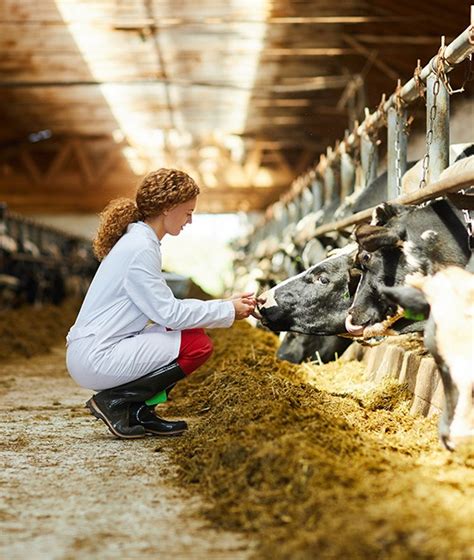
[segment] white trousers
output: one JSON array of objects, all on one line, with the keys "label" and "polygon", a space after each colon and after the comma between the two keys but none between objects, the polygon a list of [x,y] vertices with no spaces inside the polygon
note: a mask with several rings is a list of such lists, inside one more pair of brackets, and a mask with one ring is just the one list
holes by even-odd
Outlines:
[{"label": "white trousers", "polygon": [[137,379],[175,360],[179,354],[181,339],[181,331],[169,331],[158,325],[147,326],[140,334],[123,339],[114,345],[103,349],[97,344],[95,335],[74,340],[68,344],[66,356],[67,368],[72,378],[82,387],[97,391],[112,388]]}]

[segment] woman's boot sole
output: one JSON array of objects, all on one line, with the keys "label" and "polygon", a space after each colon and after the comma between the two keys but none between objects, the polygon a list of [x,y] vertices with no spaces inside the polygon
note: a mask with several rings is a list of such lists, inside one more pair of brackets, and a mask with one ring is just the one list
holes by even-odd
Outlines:
[{"label": "woman's boot sole", "polygon": [[123,439],[140,439],[145,437],[147,433],[136,435],[127,435],[121,434],[117,432],[100,410],[92,397],[86,402],[86,406],[94,416],[98,419],[102,420],[106,425],[111,433],[117,437]]},{"label": "woman's boot sole", "polygon": [[182,434],[186,431],[187,431],[187,427],[185,430],[182,430],[170,432],[161,432],[153,431],[146,429],[146,434],[152,436],[152,435],[165,437],[168,436],[173,437],[178,436]]}]

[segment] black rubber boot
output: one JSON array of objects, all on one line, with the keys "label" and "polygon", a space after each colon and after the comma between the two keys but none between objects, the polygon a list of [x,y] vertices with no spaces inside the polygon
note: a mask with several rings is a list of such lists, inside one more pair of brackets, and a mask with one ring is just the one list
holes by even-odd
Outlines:
[{"label": "black rubber boot", "polygon": [[101,391],[86,402],[86,406],[96,418],[101,419],[108,427],[112,434],[123,439],[135,439],[145,437],[146,433],[144,428],[138,425],[130,426],[130,403],[124,402],[118,397],[114,400],[110,398],[105,399],[101,398]]},{"label": "black rubber boot", "polygon": [[140,404],[132,404],[130,410],[130,426],[141,426],[145,429],[146,433],[163,436],[174,436],[183,433],[187,428],[187,423],[184,421],[168,421],[157,416],[154,412],[154,406],[149,406],[145,404]]},{"label": "black rubber boot", "polygon": [[86,404],[94,416],[103,420],[113,434],[120,438],[133,439],[144,437],[146,433],[144,426],[139,424],[131,425],[130,404],[137,403],[143,405],[145,401],[158,393],[167,389],[185,377],[184,373],[175,361],[146,375],[134,381],[109,389],[101,391],[92,397]]}]

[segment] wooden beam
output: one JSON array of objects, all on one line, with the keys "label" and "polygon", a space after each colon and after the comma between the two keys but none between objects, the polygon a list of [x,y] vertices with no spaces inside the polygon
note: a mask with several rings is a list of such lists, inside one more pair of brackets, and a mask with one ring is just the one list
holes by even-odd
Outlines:
[{"label": "wooden beam", "polygon": [[[432,45],[439,46],[440,38],[438,35],[396,35],[376,34],[378,35],[370,34],[358,34],[352,35],[357,41],[371,44],[375,44],[379,47],[387,44],[404,45]],[[453,37],[446,37],[446,44],[448,44],[452,41]]]},{"label": "wooden beam", "polygon": [[69,138],[60,148],[48,169],[46,174],[45,181],[47,183],[52,182],[56,178],[64,164],[72,152],[73,140]]},{"label": "wooden beam", "polygon": [[86,184],[89,184],[93,182],[95,178],[95,174],[88,157],[84,148],[84,143],[77,139],[72,140],[73,151],[74,153],[79,165],[81,173]]},{"label": "wooden beam", "polygon": [[260,143],[256,142],[253,148],[248,155],[244,164],[244,171],[248,179],[249,184],[253,184],[253,180],[260,166],[262,159],[263,149]]},{"label": "wooden beam", "polygon": [[95,177],[96,181],[102,181],[112,169],[117,164],[122,160],[124,156],[118,148],[114,150],[109,150],[107,157],[104,159],[97,169]]},{"label": "wooden beam", "polygon": [[310,150],[306,148],[303,149],[296,165],[295,171],[297,175],[301,174],[309,167],[311,163],[313,163],[316,158],[314,150]]},{"label": "wooden beam", "polygon": [[291,56],[304,57],[315,57],[353,55],[354,53],[353,49],[336,47],[330,47],[326,48],[322,47],[304,48],[284,48],[266,47],[261,52],[255,51],[255,54],[260,56],[260,58],[273,57],[287,57]]},{"label": "wooden beam", "polygon": [[74,18],[64,17],[57,17],[42,18],[31,15],[27,18],[17,17],[13,14],[11,18],[0,21],[0,26],[5,25],[54,27],[74,24],[76,28],[80,26],[93,27],[102,27],[120,30],[130,30],[135,31],[146,29],[191,26],[199,26],[246,25],[260,25],[264,24],[271,25],[334,25],[347,24],[357,25],[368,23],[413,22],[414,16],[367,16],[363,15],[321,16],[297,16],[258,18],[212,17],[160,17],[159,22],[153,18],[143,18],[116,20],[109,18],[97,18],[94,12],[90,14]]},{"label": "wooden beam", "polygon": [[176,78],[170,79],[143,76],[131,77],[121,77],[98,79],[78,78],[74,77],[57,79],[5,79],[0,81],[0,89],[14,90],[19,89],[67,88],[88,87],[95,87],[103,85],[111,85],[129,87],[151,87],[162,84],[185,88],[204,88],[230,90],[245,91],[255,93],[272,92],[276,93],[309,92],[330,89],[337,89],[342,88],[346,85],[348,78],[338,74],[330,76],[317,76],[305,78],[288,78],[284,84],[264,83],[245,85],[235,82],[195,80],[189,80]]},{"label": "wooden beam", "polygon": [[288,178],[293,178],[295,174],[285,157],[281,150],[277,150],[271,152],[278,163],[280,172],[285,176],[290,177]]},{"label": "wooden beam", "polygon": [[22,162],[29,176],[35,184],[39,184],[41,181],[41,174],[39,169],[35,163],[30,153],[25,146],[21,146],[19,151],[19,155]]},{"label": "wooden beam", "polygon": [[[13,193],[3,193],[0,185],[0,199],[6,203],[15,212],[31,214],[90,213],[98,213],[114,198],[124,195],[133,196],[133,190],[123,194],[115,192],[101,190],[101,186],[95,184],[89,186],[86,192],[72,194],[60,189],[48,194],[29,193],[23,194]],[[262,210],[279,198],[284,191],[288,189],[288,184],[283,186],[267,188],[263,187],[253,188],[204,189],[199,196],[197,210],[201,213],[207,213],[236,212],[242,210],[244,201],[246,211]],[[95,192],[91,193],[91,186]]]},{"label": "wooden beam", "polygon": [[[0,62],[0,67],[16,68],[23,69],[27,67],[39,67],[48,62],[54,67],[59,65],[69,68],[71,64],[77,63],[84,64],[84,60],[80,51],[76,49],[63,49],[58,46],[46,50],[10,48]],[[232,49],[232,56],[257,56],[261,58],[280,57],[319,57],[353,55],[355,50],[345,47],[263,47],[258,46],[252,49],[243,47]],[[94,57],[95,66],[102,65],[106,71],[127,64],[132,64],[136,67],[141,68],[150,67],[156,71],[156,61],[150,59],[148,49],[143,46],[137,49],[134,43],[126,41],[118,53],[116,49],[98,53]],[[171,46],[166,52],[171,61],[180,60],[195,56],[200,52]],[[231,54],[229,49],[213,49],[208,53],[213,56],[227,56]]]},{"label": "wooden beam", "polygon": [[391,80],[396,80],[400,77],[398,72],[392,68],[387,64],[373,55],[373,50],[369,49],[362,44],[356,39],[352,36],[348,34],[343,34],[343,38],[346,43],[352,46],[354,50],[358,52],[368,59],[371,60],[372,64],[378,68],[388,76]]}]

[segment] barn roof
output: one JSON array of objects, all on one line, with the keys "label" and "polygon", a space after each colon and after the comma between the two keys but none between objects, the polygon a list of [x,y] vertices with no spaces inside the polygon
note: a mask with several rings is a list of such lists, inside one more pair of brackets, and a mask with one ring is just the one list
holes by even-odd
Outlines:
[{"label": "barn roof", "polygon": [[15,210],[28,213],[98,212],[111,197],[132,194],[143,173],[162,166],[186,169],[202,186],[199,211],[228,212],[262,209],[275,200],[306,167],[362,115],[365,106],[376,107],[382,92],[391,93],[399,76],[404,82],[412,76],[417,57],[425,64],[438,50],[441,33],[451,40],[469,25],[469,9],[464,2],[389,0],[340,0],[336,3],[323,0],[105,0],[4,0],[0,8],[0,112],[3,124],[0,130],[0,197]]}]

